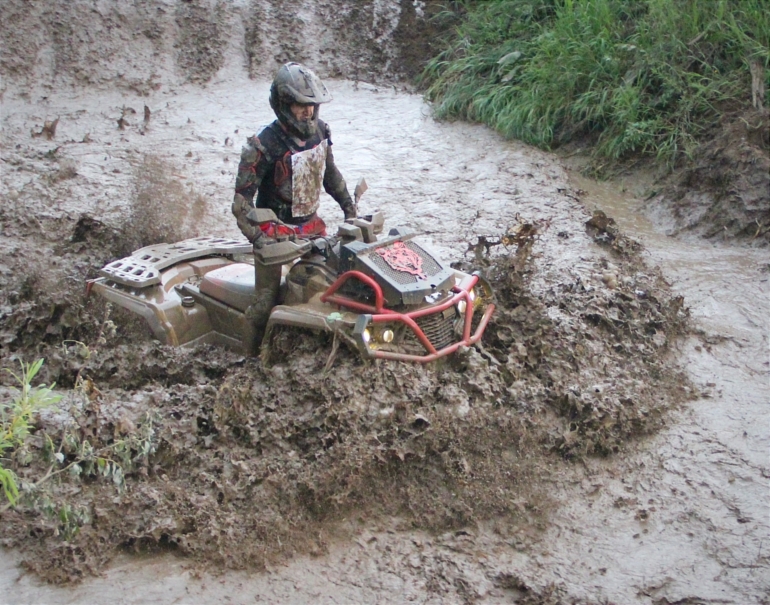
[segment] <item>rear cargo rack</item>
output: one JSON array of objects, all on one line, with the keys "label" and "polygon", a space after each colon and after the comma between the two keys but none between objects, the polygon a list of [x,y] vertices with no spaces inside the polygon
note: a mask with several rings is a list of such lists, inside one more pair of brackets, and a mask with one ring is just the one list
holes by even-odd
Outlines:
[{"label": "rear cargo rack", "polygon": [[160,273],[163,269],[181,262],[214,255],[234,255],[251,253],[253,249],[252,244],[245,240],[211,237],[198,237],[171,244],[158,244],[145,247],[133,252],[131,256],[111,262],[99,271],[101,276],[114,282],[129,287],[141,288],[161,283]]}]

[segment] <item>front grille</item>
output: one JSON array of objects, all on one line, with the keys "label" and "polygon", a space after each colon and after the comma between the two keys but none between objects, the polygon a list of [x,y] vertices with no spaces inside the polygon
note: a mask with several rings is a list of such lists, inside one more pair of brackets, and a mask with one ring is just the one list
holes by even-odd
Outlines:
[{"label": "front grille", "polygon": [[453,332],[454,317],[445,318],[445,313],[437,313],[421,317],[416,320],[417,325],[421,328],[433,346],[439,350],[453,343],[454,341],[454,330]]},{"label": "front grille", "polygon": [[[370,259],[381,272],[393,281],[401,285],[408,285],[417,282],[418,278],[414,275],[405,271],[399,271],[393,268],[375,251],[368,255]],[[428,278],[441,272],[441,267],[431,255],[418,245],[412,241],[404,242],[406,247],[417,254],[422,260],[422,271]]]}]

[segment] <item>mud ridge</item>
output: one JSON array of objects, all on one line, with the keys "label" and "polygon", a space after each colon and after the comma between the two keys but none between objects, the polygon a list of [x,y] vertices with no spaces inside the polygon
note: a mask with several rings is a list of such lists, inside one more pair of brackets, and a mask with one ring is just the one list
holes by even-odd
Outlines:
[{"label": "mud ridge", "polygon": [[[688,397],[687,382],[667,359],[687,325],[687,311],[659,277],[645,268],[638,255],[616,252],[596,265],[611,287],[601,290],[577,282],[557,284],[542,297],[529,291],[528,280],[534,269],[530,251],[538,246],[535,228],[507,254],[488,257],[486,271],[497,293],[499,308],[479,350],[469,349],[429,369],[392,362],[363,363],[355,352],[342,348],[330,373],[324,373],[330,342],[306,334],[286,344],[294,355],[270,367],[214,348],[184,352],[104,329],[106,309],[95,303],[66,309],[78,317],[68,323],[49,317],[43,322],[60,330],[35,331],[32,311],[13,306],[18,326],[13,355],[29,354],[24,345],[27,333],[37,338],[36,352],[48,358],[47,378],[74,386],[61,413],[42,417],[32,447],[12,467],[29,486],[46,473],[46,465],[66,466],[78,460],[77,472],[30,491],[23,504],[3,513],[4,545],[26,550],[25,565],[52,581],[71,581],[97,571],[120,549],[174,548],[191,557],[232,568],[261,568],[297,554],[322,554],[344,519],[401,518],[408,527],[437,532],[462,529],[494,517],[505,527],[545,524],[551,504],[542,483],[556,461],[619,452],[631,438],[660,428],[672,403]],[[125,483],[117,487],[84,452],[115,452]],[[92,222],[80,219],[70,239],[79,239],[100,231]],[[50,439],[62,443],[64,458],[58,465],[45,445]],[[55,344],[64,332],[71,344]],[[33,288],[28,298],[43,303]],[[548,317],[557,307],[561,321]],[[81,327],[66,333],[69,324]]]}]

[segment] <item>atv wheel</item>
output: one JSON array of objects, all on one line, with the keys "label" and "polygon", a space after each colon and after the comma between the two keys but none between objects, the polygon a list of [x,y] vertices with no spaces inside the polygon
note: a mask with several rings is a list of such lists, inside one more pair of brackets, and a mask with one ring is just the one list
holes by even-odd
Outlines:
[{"label": "atv wheel", "polygon": [[292,359],[302,357],[314,357],[324,361],[332,344],[333,335],[328,332],[283,325],[270,326],[264,337],[261,347],[260,356],[264,365],[269,367],[282,360]]}]

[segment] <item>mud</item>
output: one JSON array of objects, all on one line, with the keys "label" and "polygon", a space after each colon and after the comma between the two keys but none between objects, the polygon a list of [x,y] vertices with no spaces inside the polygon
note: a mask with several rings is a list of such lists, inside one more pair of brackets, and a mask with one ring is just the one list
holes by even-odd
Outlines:
[{"label": "mud", "polygon": [[[766,275],[761,254],[673,243],[623,218],[639,211],[574,179],[555,157],[500,139],[482,127],[436,124],[419,97],[362,81],[328,80],[336,100],[322,110],[334,130],[335,159],[350,183],[363,174],[370,185],[361,209],[384,209],[388,223],[414,226],[446,259],[483,269],[493,282],[501,306],[481,345],[428,368],[386,362],[364,363],[343,347],[325,373],[332,343],[309,336],[291,342],[292,356],[272,367],[214,348],[175,350],[151,342],[141,323],[82,296],[83,284],[103,263],[141,245],[203,233],[238,234],[229,207],[240,145],[259,125],[271,121],[266,80],[247,78],[257,73],[249,35],[216,37],[240,28],[248,9],[273,10],[273,5],[220,4],[207,12],[185,2],[154,5],[176,19],[151,21],[164,34],[130,45],[122,38],[101,37],[99,44],[122,44],[135,56],[157,51],[165,62],[150,79],[141,60],[120,79],[79,59],[75,63],[93,72],[84,80],[74,68],[63,74],[82,83],[53,91],[46,63],[17,68],[17,79],[4,82],[2,128],[2,366],[45,356],[45,382],[55,381],[67,396],[59,411],[43,414],[29,451],[8,461],[27,485],[21,505],[2,511],[5,600],[21,603],[119,599],[218,602],[223,599],[292,602],[450,602],[589,603],[760,602],[767,591],[766,517],[767,375]],[[181,55],[157,49],[178,34],[213,57],[195,77],[179,65]],[[405,27],[408,4],[374,2],[374,38]],[[33,488],[45,472],[81,460],[79,476],[62,473]],[[333,199],[323,198],[321,212],[331,227],[343,218]],[[76,2],[66,8],[101,24],[107,3],[96,12]],[[86,444],[114,464],[108,474],[87,456]],[[46,455],[44,433],[61,449],[64,465]],[[36,135],[58,117],[54,136]],[[594,205],[618,221],[595,220]],[[126,78],[153,86],[114,86]],[[179,24],[210,36],[178,33]],[[26,19],[49,14],[37,4]],[[46,588],[40,580],[80,585]]]},{"label": "mud", "polygon": [[729,113],[714,127],[704,143],[698,146],[691,161],[662,181],[658,187],[660,194],[652,190],[651,211],[664,215],[657,220],[671,222],[670,233],[692,233],[720,241],[738,240],[750,245],[766,246],[770,239],[770,112],[751,110]]}]

